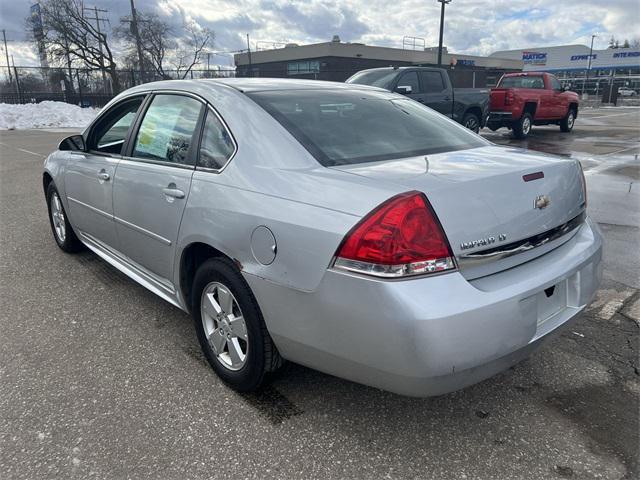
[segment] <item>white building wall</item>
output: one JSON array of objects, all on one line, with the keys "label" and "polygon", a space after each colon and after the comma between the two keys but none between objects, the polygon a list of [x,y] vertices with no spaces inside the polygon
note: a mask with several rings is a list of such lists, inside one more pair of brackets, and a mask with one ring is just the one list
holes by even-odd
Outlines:
[{"label": "white building wall", "polygon": [[[562,46],[533,48],[494,52],[489,57],[516,59],[522,60],[524,64],[524,71],[560,71],[583,70],[588,69],[590,50],[588,46],[582,45],[568,45]],[[629,68],[633,69],[640,68],[640,48],[619,48],[617,49],[593,50],[591,61],[591,69],[605,69]]]}]

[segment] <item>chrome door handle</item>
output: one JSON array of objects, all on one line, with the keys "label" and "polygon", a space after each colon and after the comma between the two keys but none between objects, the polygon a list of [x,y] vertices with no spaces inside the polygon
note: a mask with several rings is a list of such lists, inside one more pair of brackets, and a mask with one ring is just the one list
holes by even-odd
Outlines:
[{"label": "chrome door handle", "polygon": [[176,188],[165,188],[164,187],[163,192],[166,196],[181,199],[185,197],[185,193],[182,191]]},{"label": "chrome door handle", "polygon": [[110,179],[110,174],[103,170],[99,172],[98,172],[97,176],[100,180],[107,181]]}]

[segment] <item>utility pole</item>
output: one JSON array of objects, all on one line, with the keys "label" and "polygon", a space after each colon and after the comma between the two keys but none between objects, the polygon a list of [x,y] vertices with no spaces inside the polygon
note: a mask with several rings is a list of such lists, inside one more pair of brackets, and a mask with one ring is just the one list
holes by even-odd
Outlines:
[{"label": "utility pole", "polygon": [[[590,51],[588,62],[588,67],[587,69],[585,83],[587,83],[589,79],[592,62],[593,52],[593,46],[594,40],[597,36],[596,34],[592,34],[591,38],[591,42]],[[582,93],[584,94],[585,84],[583,84],[583,89]]]},{"label": "utility pole", "polygon": [[[99,42],[100,60],[100,65],[103,82],[103,86],[106,94],[106,88],[107,84],[105,68],[104,62],[103,41],[106,43],[106,34],[104,34],[104,39],[102,39],[103,36],[101,29],[100,22],[110,23],[108,18],[100,18],[100,13],[108,13],[108,10],[104,9],[99,9],[96,5],[92,8],[88,8],[88,10],[93,10],[95,17],[84,17],[88,20],[94,20],[96,23],[96,27],[98,35],[101,39]],[[80,82],[79,75],[78,77],[78,82]],[[83,7],[83,16],[84,14],[84,5]]]},{"label": "utility pole", "polygon": [[12,78],[11,67],[11,66],[9,62],[9,57],[7,43],[6,34],[5,29],[2,29],[4,45],[5,52],[7,65],[7,69],[9,74],[9,80],[11,84],[13,80]]},{"label": "utility pole", "polygon": [[442,62],[443,37],[444,27],[445,5],[451,2],[453,0],[437,0],[441,5],[440,31],[439,34],[438,58],[438,66],[441,66]]},{"label": "utility pole", "polygon": [[251,51],[250,46],[249,35],[248,33],[246,34],[247,40],[247,47],[249,66],[249,75],[247,76],[253,76],[252,73],[252,66]]},{"label": "utility pole", "polygon": [[131,29],[134,36],[135,37],[139,63],[141,78],[141,82],[144,82],[144,65],[141,41],[139,33],[137,15],[134,3],[134,0],[130,0],[132,20],[131,21]]}]

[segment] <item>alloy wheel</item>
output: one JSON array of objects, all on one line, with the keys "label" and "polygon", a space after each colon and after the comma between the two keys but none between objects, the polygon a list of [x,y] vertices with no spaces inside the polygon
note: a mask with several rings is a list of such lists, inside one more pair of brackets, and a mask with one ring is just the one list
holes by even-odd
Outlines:
[{"label": "alloy wheel", "polygon": [[472,117],[468,119],[467,120],[465,126],[466,128],[475,132],[476,131],[477,131],[479,126],[477,120],[476,121],[475,117]]},{"label": "alloy wheel", "polygon": [[201,297],[201,316],[205,335],[213,351],[221,365],[230,370],[235,371],[239,370],[245,365],[249,348],[247,328],[241,309],[236,299],[229,289],[223,283],[213,282],[206,286]]},{"label": "alloy wheel", "polygon": [[66,228],[64,211],[59,197],[56,191],[51,195],[51,206],[50,208],[51,212],[51,216],[54,227],[55,234],[57,238],[60,243],[64,243],[66,238]]}]

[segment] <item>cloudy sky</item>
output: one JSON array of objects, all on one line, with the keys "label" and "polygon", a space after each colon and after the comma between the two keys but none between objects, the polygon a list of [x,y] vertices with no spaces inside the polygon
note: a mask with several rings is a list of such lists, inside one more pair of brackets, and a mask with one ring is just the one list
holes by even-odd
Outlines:
[{"label": "cloudy sky", "polygon": [[[433,0],[136,0],[137,10],[157,13],[178,26],[184,16],[214,30],[216,35],[214,50],[231,51],[246,48],[246,33],[250,34],[253,49],[256,41],[309,43],[327,41],[336,33],[343,41],[362,42],[374,45],[402,47],[402,39],[405,35],[425,38],[427,46],[438,45],[439,3]],[[592,33],[598,33],[595,48],[605,48],[612,34],[621,39],[640,38],[640,0],[454,0],[447,7],[445,27],[445,43],[452,52],[485,55],[497,50],[578,43],[588,44]],[[37,64],[36,55],[25,41],[24,20],[28,14],[30,2],[26,0],[0,0],[0,28],[6,29],[10,53],[14,53],[16,64]],[[119,17],[129,14],[129,0],[85,0],[85,5],[109,9],[111,25],[116,26]],[[229,55],[219,54],[216,63],[225,64],[232,63]],[[0,65],[7,63],[1,55]]]}]

